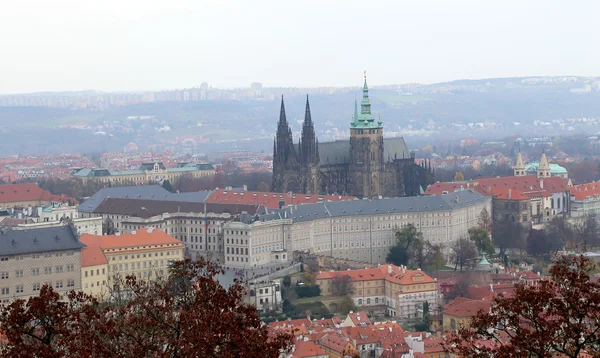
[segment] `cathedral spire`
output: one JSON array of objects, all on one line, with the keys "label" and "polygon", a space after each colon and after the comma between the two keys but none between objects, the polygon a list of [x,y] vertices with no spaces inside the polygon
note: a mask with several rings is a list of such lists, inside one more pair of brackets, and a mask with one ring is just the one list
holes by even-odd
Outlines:
[{"label": "cathedral spire", "polygon": [[313,121],[312,120],[308,95],[307,94],[306,103],[305,118],[303,124],[301,136],[301,141],[299,145],[301,151],[300,155],[302,163],[311,163],[315,162],[316,150],[316,139]]},{"label": "cathedral spire", "polygon": [[366,71],[364,71],[364,83],[362,91],[363,93],[363,97],[361,103],[361,114],[366,115],[371,115],[371,106],[369,96],[369,91],[367,83],[366,75]]},{"label": "cathedral spire", "polygon": [[305,113],[304,126],[313,126],[311,115],[309,100],[309,97],[307,93],[306,100],[306,106]]},{"label": "cathedral spire", "polygon": [[280,116],[278,125],[281,126],[284,124],[287,126],[287,122],[285,110],[284,101],[283,95],[282,94],[281,99]]}]

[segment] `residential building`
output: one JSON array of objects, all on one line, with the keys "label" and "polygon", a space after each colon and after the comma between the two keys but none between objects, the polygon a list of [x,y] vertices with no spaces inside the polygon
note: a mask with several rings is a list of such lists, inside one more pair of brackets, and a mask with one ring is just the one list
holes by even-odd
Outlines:
[{"label": "residential building", "polygon": [[370,325],[372,325],[372,323],[368,316],[367,316],[366,312],[356,312],[350,311],[346,318],[342,323],[343,328],[344,327],[360,327]]},{"label": "residential building", "polygon": [[355,200],[339,202],[328,202],[290,206],[266,215],[240,215],[239,221],[228,222],[224,225],[225,247],[225,264],[232,267],[244,267],[289,261],[291,253],[296,251],[374,263],[383,263],[389,250],[395,243],[395,230],[412,223],[423,235],[425,240],[441,246],[448,253],[453,242],[467,235],[468,229],[477,225],[478,218],[483,209],[492,212],[491,199],[473,190],[465,190],[456,193],[438,196],[407,197],[372,200]]},{"label": "residential building", "polygon": [[311,195],[287,193],[263,192],[256,192],[232,189],[226,190],[217,189],[211,192],[206,199],[206,203],[219,203],[261,205],[271,210],[281,209],[282,207],[292,205],[298,205],[312,203],[354,200],[356,197],[350,196],[328,195]]},{"label": "residential building", "polygon": [[105,299],[109,297],[110,291],[108,284],[108,262],[101,246],[99,245],[95,236],[87,235],[83,235],[82,242],[87,246],[82,250],[81,257],[81,290],[85,293],[93,296],[99,299]]},{"label": "residential building", "polygon": [[329,354],[315,343],[307,340],[308,341],[299,341],[294,343],[288,352],[279,357],[286,358],[330,358]]},{"label": "residential building", "polygon": [[248,292],[247,301],[252,304],[260,310],[278,309],[282,303],[281,288],[281,284],[279,280],[274,280],[272,281],[257,283],[252,283],[248,288]]},{"label": "residential building", "polygon": [[78,168],[73,171],[72,177],[81,179],[84,183],[89,180],[93,180],[105,183],[123,184],[146,185],[152,183],[161,182],[166,179],[172,182],[182,175],[187,175],[195,177],[213,176],[216,172],[212,164],[204,163],[179,163],[176,168],[166,168],[162,162],[156,162],[154,163],[142,163],[139,170],[118,171],[110,170],[106,168]]},{"label": "residential building", "polygon": [[103,221],[101,217],[91,217],[87,218],[76,218],[69,222],[57,221],[42,222],[28,223],[19,224],[12,229],[19,230],[23,230],[36,228],[55,227],[67,225],[72,224],[78,234],[86,234],[101,235],[103,231]]},{"label": "residential building", "polygon": [[73,201],[73,199],[63,196],[54,195],[47,191],[42,189],[34,183],[25,183],[23,184],[6,184],[0,185],[0,209],[23,208],[28,208],[40,206],[47,206],[56,203],[63,203]]},{"label": "residential building", "polygon": [[320,286],[322,295],[326,296],[334,294],[333,289],[333,280],[347,275],[352,283],[354,291],[351,296],[357,306],[364,309],[381,310],[387,315],[404,319],[417,318],[423,315],[423,302],[428,302],[430,312],[434,314],[440,309],[441,295],[436,280],[432,278],[419,269],[415,270],[409,270],[403,266],[399,267],[391,264],[384,264],[377,267],[358,270],[319,272],[316,277],[316,284]]},{"label": "residential building", "polygon": [[[183,260],[183,243],[179,240],[160,230],[149,228],[145,228],[125,234],[106,235],[102,236],[85,234],[81,236],[81,241],[87,246],[89,251],[84,253],[85,263],[82,274],[85,283],[89,283],[88,287],[82,287],[89,292],[104,294],[103,286],[107,286],[107,292],[118,290],[127,276],[132,275],[144,280],[154,280],[164,278],[168,275],[169,266],[172,262]],[[103,276],[104,260],[99,256],[100,252],[104,255],[106,263],[106,272]],[[107,282],[98,289],[98,282]]]},{"label": "residential building", "polygon": [[352,355],[356,349],[351,339],[346,335],[341,333],[341,331],[333,331],[325,334],[317,343],[320,347],[328,353],[330,358],[341,358],[346,355]]},{"label": "residential building", "polygon": [[84,246],[78,239],[78,237],[69,226],[56,227],[22,230],[0,230],[0,298],[4,304],[13,299],[25,299],[29,297],[38,295],[42,286],[46,284],[53,287],[56,292],[63,295],[72,290],[81,290],[81,251]]}]

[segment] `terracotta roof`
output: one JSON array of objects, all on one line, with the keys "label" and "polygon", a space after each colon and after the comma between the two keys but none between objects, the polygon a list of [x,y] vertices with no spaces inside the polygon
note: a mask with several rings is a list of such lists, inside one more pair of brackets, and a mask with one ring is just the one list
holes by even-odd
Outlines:
[{"label": "terracotta roof", "polygon": [[279,330],[280,329],[294,327],[292,328],[305,327],[309,327],[311,326],[311,322],[306,318],[301,318],[303,319],[298,319],[292,320],[290,319],[282,321],[276,321],[269,323],[269,328],[271,329],[275,329]]},{"label": "terracotta roof", "polygon": [[571,187],[571,196],[576,200],[595,200],[600,199],[600,182],[592,182],[590,183],[580,184]]},{"label": "terracotta roof", "polygon": [[492,302],[489,300],[478,300],[470,299],[462,297],[458,297],[445,305],[443,310],[444,314],[448,314],[459,317],[471,317],[475,315],[478,311],[489,311]]},{"label": "terracotta roof", "polygon": [[34,183],[25,183],[23,184],[10,184],[0,185],[0,203],[8,203],[26,201],[38,201],[42,200],[47,201],[51,201],[52,195],[50,192],[43,190]]},{"label": "terracotta roof", "polygon": [[118,248],[126,248],[150,245],[171,244],[177,244],[182,246],[181,241],[160,230],[154,229],[141,229],[131,233],[116,235],[104,235],[104,236],[85,234],[81,235],[81,241],[88,240],[96,238],[99,242],[100,247],[104,250]]},{"label": "terracotta roof", "polygon": [[362,311],[364,312],[349,312],[348,316],[354,324],[356,326],[360,326],[371,325],[372,323],[368,316],[367,316],[366,312]]},{"label": "terracotta roof", "polygon": [[[510,189],[520,191],[514,195],[541,196],[548,196],[548,193],[564,192],[570,189],[568,185],[568,179],[558,177],[542,178],[538,178],[534,175],[527,176],[511,176],[491,178],[480,178],[465,182],[455,182],[435,183],[429,186],[425,192],[425,195],[441,195],[445,190],[449,193],[457,191],[465,190],[469,188],[474,189],[484,195],[492,196],[497,194],[504,195],[508,194],[504,190]],[[504,189],[500,192],[498,189]]]},{"label": "terracotta roof", "polygon": [[275,209],[279,208],[279,203],[280,199],[284,200],[286,205],[295,205],[322,202],[349,200],[353,200],[357,197],[349,196],[325,195],[315,195],[293,194],[269,192],[258,192],[234,190],[225,190],[219,189],[212,192],[205,201],[208,203],[220,203],[262,205],[270,209]]},{"label": "terracotta roof", "polygon": [[83,234],[80,239],[82,243],[86,245],[86,248],[83,249],[81,255],[81,266],[86,267],[107,264],[107,260],[101,248],[102,236]]},{"label": "terracotta roof", "polygon": [[295,348],[294,347],[294,352],[291,353],[291,358],[307,358],[319,356],[323,355],[327,355],[327,352],[314,343],[309,341],[299,341],[294,344]]},{"label": "terracotta roof", "polygon": [[404,285],[413,284],[421,284],[437,282],[421,270],[410,270],[390,264],[383,264],[376,268],[371,268],[355,270],[321,272],[317,274],[316,279],[333,279],[335,276],[340,275],[349,276],[353,282],[356,281],[362,281],[382,279],[392,282]]},{"label": "terracotta roof", "polygon": [[481,299],[491,300],[498,294],[502,294],[503,296],[508,297],[512,296],[515,286],[514,284],[493,284],[490,289],[490,285],[474,286],[468,288],[468,293],[470,298],[477,300],[483,300]]},{"label": "terracotta roof", "polygon": [[326,347],[336,352],[344,352],[346,348],[351,343],[349,337],[344,334],[344,331],[340,331],[343,333],[334,332],[330,332],[323,336],[319,342],[321,346]]}]

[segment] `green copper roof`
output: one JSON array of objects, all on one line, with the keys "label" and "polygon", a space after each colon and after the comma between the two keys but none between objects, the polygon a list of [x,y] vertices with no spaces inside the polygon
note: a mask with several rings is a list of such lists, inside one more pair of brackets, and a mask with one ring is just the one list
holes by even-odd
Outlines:
[{"label": "green copper roof", "polygon": [[479,263],[480,266],[487,265],[489,266],[490,264],[487,259],[485,255],[485,252],[482,256],[482,258],[480,262]]},{"label": "green copper roof", "polygon": [[[550,166],[550,170],[552,174],[568,174],[567,170],[563,167],[557,164],[554,164],[550,163],[549,166]],[[532,163],[527,166],[525,170],[527,172],[537,172],[538,166],[539,168],[539,163],[535,162],[537,163]]]},{"label": "green copper roof", "polygon": [[378,128],[383,128],[382,123],[380,120],[376,122],[371,112],[371,105],[368,93],[368,87],[366,77],[366,72],[365,70],[363,90],[363,96],[361,102],[361,109],[359,115],[356,100],[355,103],[355,107],[353,119],[351,123],[351,128],[365,129]]}]

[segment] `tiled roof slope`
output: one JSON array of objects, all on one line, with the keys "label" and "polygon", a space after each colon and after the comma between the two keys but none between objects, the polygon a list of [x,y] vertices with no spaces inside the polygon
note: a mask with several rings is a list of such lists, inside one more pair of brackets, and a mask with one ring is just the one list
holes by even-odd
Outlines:
[{"label": "tiled roof slope", "polygon": [[258,192],[235,190],[225,190],[219,189],[213,191],[206,199],[206,203],[227,203],[246,204],[263,205],[270,209],[279,209],[279,200],[283,199],[286,205],[295,205],[312,203],[335,201],[353,200],[357,197],[349,196],[325,195],[315,195],[293,194],[269,192]]},{"label": "tiled roof slope", "polygon": [[425,195],[441,195],[445,192],[452,193],[456,193],[465,190],[475,190],[487,196],[500,195],[508,195],[509,188],[512,195],[523,195],[528,197],[543,196],[548,196],[552,193],[563,192],[570,189],[568,179],[558,177],[542,178],[538,178],[533,174],[528,176],[511,176],[491,178],[480,178],[465,182],[451,182],[435,183],[429,186],[425,192]]},{"label": "tiled roof slope", "polygon": [[56,226],[58,227],[39,228],[33,229],[0,231],[0,255],[15,255],[54,251],[71,250],[78,250],[84,247],[82,243],[78,241],[70,226]]},{"label": "tiled roof slope", "polygon": [[53,200],[60,201],[67,201],[71,200],[71,198],[54,195],[47,191],[40,188],[34,183],[25,183],[21,184],[8,184],[0,185],[0,203],[6,203],[30,201],[49,201]]},{"label": "tiled roof slope", "polygon": [[147,218],[166,213],[202,213],[206,211],[208,213],[228,213],[235,215],[245,212],[251,215],[255,215],[265,213],[265,208],[259,205],[241,204],[224,204],[193,202],[167,201],[115,198],[106,198],[92,213],[102,214],[124,215],[134,217]]},{"label": "tiled roof slope", "polygon": [[119,248],[127,248],[151,245],[181,244],[181,241],[160,230],[154,229],[141,229],[131,233],[115,235],[103,235],[105,236],[86,234],[82,235],[82,242],[88,242],[93,245],[98,245],[103,250]]}]

